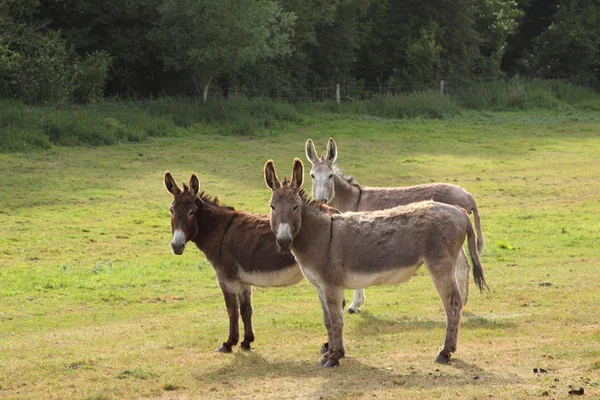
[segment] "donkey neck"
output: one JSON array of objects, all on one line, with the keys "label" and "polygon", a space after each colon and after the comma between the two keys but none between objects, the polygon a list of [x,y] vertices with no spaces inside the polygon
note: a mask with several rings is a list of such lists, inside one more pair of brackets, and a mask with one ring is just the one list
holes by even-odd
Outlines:
[{"label": "donkey neck", "polygon": [[[302,206],[301,217],[301,227],[299,232],[293,241],[292,248],[295,256],[300,256],[309,252],[313,252],[328,246],[331,236],[331,229],[332,217],[326,212],[322,210],[319,204],[312,204],[304,201]],[[319,247],[314,245],[319,243]]]},{"label": "donkey neck", "polygon": [[341,212],[352,211],[357,211],[362,191],[359,185],[348,182],[342,177],[335,173],[334,178],[334,187],[335,195],[330,204]]},{"label": "donkey neck", "polygon": [[198,230],[196,235],[190,240],[195,243],[198,248],[210,259],[211,257],[219,254],[221,248],[221,244],[224,236],[231,224],[237,212],[233,208],[219,205],[206,201],[203,202],[199,199],[195,199],[199,209],[196,215],[196,221]]}]

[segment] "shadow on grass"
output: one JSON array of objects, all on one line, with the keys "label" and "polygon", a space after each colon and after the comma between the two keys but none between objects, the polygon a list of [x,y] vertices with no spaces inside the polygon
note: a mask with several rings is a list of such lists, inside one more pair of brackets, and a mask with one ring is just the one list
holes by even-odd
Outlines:
[{"label": "shadow on grass", "polygon": [[[368,365],[352,357],[341,359],[341,367],[324,369],[316,365],[319,357],[316,353],[313,362],[304,360],[294,361],[284,360],[278,361],[268,360],[258,353],[238,351],[230,355],[223,355],[223,366],[209,373],[195,374],[195,378],[207,388],[234,385],[231,390],[235,392],[235,386],[243,386],[255,384],[262,381],[277,385],[276,380],[278,379],[314,382],[314,385],[304,386],[303,393],[288,393],[280,398],[303,398],[344,397],[350,394],[366,393],[404,388],[426,388],[434,389],[440,386],[457,387],[477,384],[488,385],[491,381],[495,384],[514,384],[516,377],[499,376],[475,364],[468,363],[459,359],[453,359],[449,365],[442,365],[431,362],[431,366],[420,370],[404,365],[397,365],[392,368],[387,361],[379,367]],[[402,369],[407,372],[399,373]]]},{"label": "shadow on grass", "polygon": [[[380,317],[367,311],[363,311],[356,315],[348,316],[347,314],[344,318],[356,318],[357,320],[350,330],[351,334],[355,334],[363,336],[372,335],[378,335],[384,333],[390,334],[411,331],[427,330],[436,328],[441,329],[445,329],[445,314],[440,313],[439,319],[416,319],[404,317],[400,315],[397,319],[389,319]],[[460,329],[480,329],[503,330],[514,328],[517,324],[513,321],[504,320],[500,319],[477,315],[470,312],[463,312]]]}]

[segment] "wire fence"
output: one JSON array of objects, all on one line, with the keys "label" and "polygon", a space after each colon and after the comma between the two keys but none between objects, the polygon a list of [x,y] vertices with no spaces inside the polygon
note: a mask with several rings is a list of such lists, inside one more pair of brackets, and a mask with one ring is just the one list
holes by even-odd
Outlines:
[{"label": "wire fence", "polygon": [[[261,89],[245,87],[230,87],[225,90],[221,87],[213,86],[208,94],[208,100],[242,97],[250,99],[266,99],[298,103],[319,103],[364,101],[379,97],[393,97],[426,92],[452,96],[458,90],[469,90],[479,86],[479,90],[486,90],[484,85],[492,83],[508,87],[521,84],[519,80],[514,78],[505,80],[491,79],[480,79],[475,81],[455,82],[443,80],[435,82],[417,84],[370,86],[364,86],[356,82],[307,88],[281,88]],[[79,110],[92,111],[118,111],[124,109],[146,109],[152,112],[160,109],[160,104],[171,103],[182,101],[199,105],[203,102],[202,95],[195,89],[179,96],[138,99],[124,98],[107,98],[98,103],[82,105],[68,102],[58,103],[43,103],[33,106],[27,106],[15,99],[8,99],[0,100],[0,117],[4,117],[14,114],[41,114],[54,111],[70,111],[75,112]],[[596,92],[599,88],[587,88]]]},{"label": "wire fence", "polygon": [[[188,101],[202,103],[202,95],[194,90],[183,95],[171,97],[136,99],[107,98],[103,101],[85,105],[66,102],[58,103],[43,103],[33,106],[25,106],[16,99],[8,99],[3,105],[5,109],[0,109],[0,116],[18,113],[42,113],[60,110],[76,111],[79,109],[89,111],[89,110],[114,111],[122,109],[143,108],[184,99]],[[250,98],[265,98],[276,100],[304,103],[312,103],[336,101],[336,85],[308,88],[295,88],[273,89],[266,91],[251,88],[237,87],[228,89],[226,97],[221,88],[214,87],[209,91],[208,99],[240,96]],[[340,85],[339,94],[340,101],[355,101],[366,100],[378,96],[394,96],[418,92],[436,90],[437,84],[401,85],[380,87],[370,86]]]}]

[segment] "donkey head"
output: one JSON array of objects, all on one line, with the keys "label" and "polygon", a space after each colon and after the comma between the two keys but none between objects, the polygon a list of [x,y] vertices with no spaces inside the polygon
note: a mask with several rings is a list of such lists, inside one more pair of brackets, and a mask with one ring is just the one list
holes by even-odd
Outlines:
[{"label": "donkey head", "polygon": [[282,250],[289,250],[295,236],[299,233],[301,225],[301,218],[302,200],[299,194],[300,188],[303,182],[304,167],[300,159],[295,158],[293,168],[292,177],[289,181],[286,176],[281,184],[277,177],[274,162],[271,160],[267,161],[264,168],[264,173],[266,184],[272,190],[272,194],[270,202],[270,222],[272,231],[275,233],[278,247]]},{"label": "donkey head", "polygon": [[333,165],[337,157],[337,148],[334,140],[331,137],[328,142],[326,154],[322,157],[318,156],[314,145],[311,139],[308,139],[306,143],[306,157],[312,165],[310,173],[312,180],[312,197],[325,203],[331,202],[335,196],[334,185],[334,179],[335,173]]},{"label": "donkey head", "polygon": [[195,237],[198,231],[197,221],[195,215],[198,210],[196,202],[197,196],[199,189],[199,182],[197,176],[192,173],[189,183],[189,188],[185,183],[183,191],[179,188],[170,172],[166,172],[164,178],[164,182],[167,189],[174,197],[173,201],[170,206],[171,218],[171,225],[173,237],[171,245],[174,254],[181,255],[184,251],[187,242]]}]

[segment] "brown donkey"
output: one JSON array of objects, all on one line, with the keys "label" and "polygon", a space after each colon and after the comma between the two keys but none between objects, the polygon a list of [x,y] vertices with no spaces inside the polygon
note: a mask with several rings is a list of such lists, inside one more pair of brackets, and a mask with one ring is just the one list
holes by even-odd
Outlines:
[{"label": "brown donkey", "polygon": [[[461,207],[469,213],[473,212],[475,228],[477,235],[477,247],[479,256],[483,253],[484,241],[481,229],[480,218],[475,201],[472,195],[459,186],[445,183],[436,183],[405,187],[367,187],[359,185],[352,176],[345,175],[335,164],[337,156],[337,145],[331,137],[328,142],[325,156],[319,157],[311,139],[307,140],[305,150],[307,158],[313,166],[310,172],[312,180],[312,196],[316,199],[329,204],[342,212],[351,211],[370,211],[381,210],[420,201],[431,200]],[[465,251],[461,250],[458,261],[456,272],[457,281],[463,305],[467,304],[469,291],[469,265]],[[354,291],[353,301],[347,311],[354,314],[365,301],[364,290],[360,289]]]},{"label": "brown donkey", "polygon": [[272,159],[266,162],[264,172],[266,184],[272,190],[270,218],[271,228],[276,236],[277,245],[283,250],[290,249],[307,279],[316,287],[322,307],[329,345],[321,364],[326,367],[336,366],[345,354],[343,338],[343,288],[358,289],[373,285],[396,284],[410,279],[422,263],[426,264],[443,304],[446,314],[446,334],[444,344],[437,357],[437,362],[446,363],[456,349],[462,304],[455,276],[457,260],[466,237],[473,265],[474,280],[482,292],[487,288],[476,248],[476,238],[470,219],[465,211],[454,206],[433,201],[426,201],[375,212],[352,212],[337,214],[329,213],[329,207],[316,200],[311,200],[301,189],[303,178],[303,163],[295,158],[291,180],[284,179],[280,184]]},{"label": "brown donkey", "polygon": [[199,187],[198,178],[192,173],[188,186],[184,184],[183,191],[179,188],[170,173],[166,172],[164,178],[165,187],[175,197],[170,207],[173,238],[171,244],[173,252],[178,255],[183,254],[187,242],[192,241],[204,254],[215,270],[217,279],[223,294],[229,317],[229,337],[217,351],[229,353],[239,340],[239,315],[241,315],[244,326],[244,338],[240,345],[243,350],[250,350],[250,343],[254,341],[251,297],[253,285],[268,287],[293,285],[301,281],[303,276],[291,253],[279,251],[274,237],[271,231],[268,216],[237,211],[230,207],[220,205],[218,201],[202,193],[198,195]]}]

